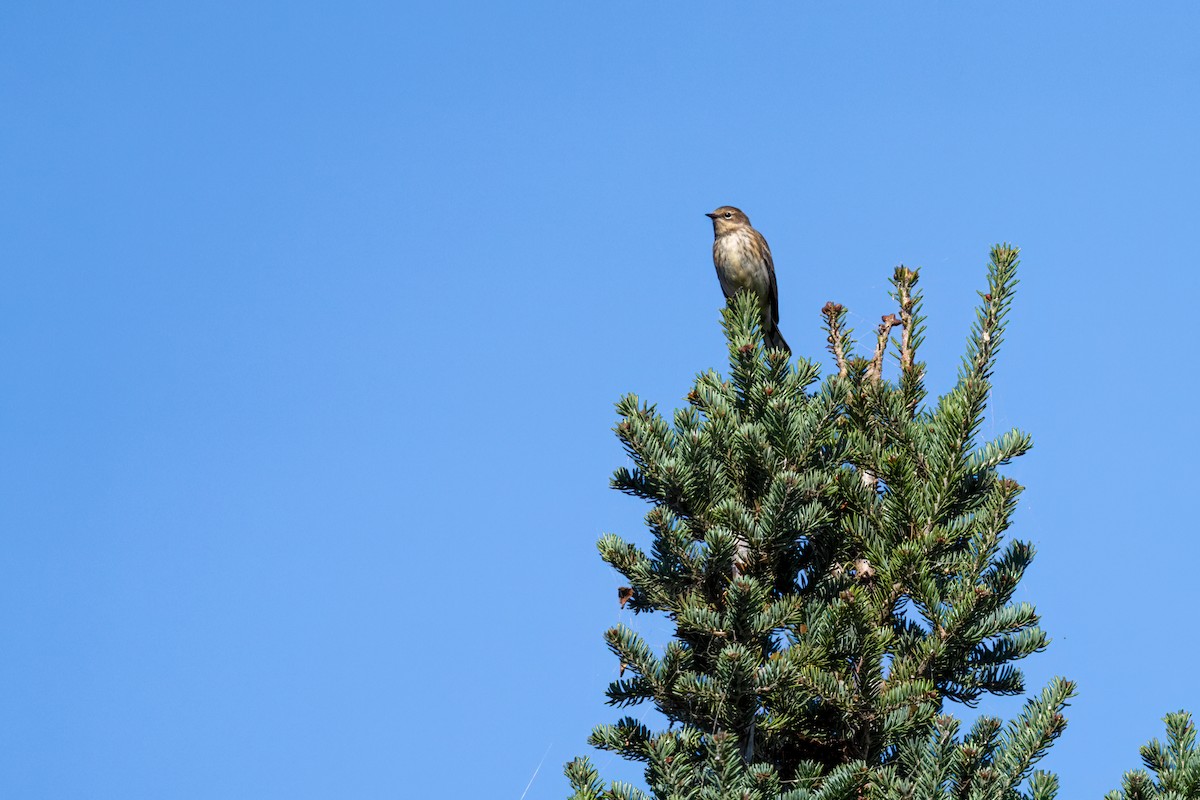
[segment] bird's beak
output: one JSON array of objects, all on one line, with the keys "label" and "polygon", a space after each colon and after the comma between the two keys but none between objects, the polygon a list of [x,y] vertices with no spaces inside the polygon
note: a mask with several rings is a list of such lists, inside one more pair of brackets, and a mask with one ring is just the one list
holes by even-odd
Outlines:
[{"label": "bird's beak", "polygon": [[705,213],[705,216],[711,219],[715,219],[716,215],[717,216],[715,212],[708,212],[710,213]]}]

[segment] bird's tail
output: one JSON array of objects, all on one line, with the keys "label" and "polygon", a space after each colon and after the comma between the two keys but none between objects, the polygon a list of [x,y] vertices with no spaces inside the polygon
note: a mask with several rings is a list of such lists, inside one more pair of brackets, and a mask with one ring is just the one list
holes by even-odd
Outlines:
[{"label": "bird's tail", "polygon": [[790,357],[792,351],[776,325],[770,333],[765,338],[765,343],[768,348],[781,349],[787,352]]}]

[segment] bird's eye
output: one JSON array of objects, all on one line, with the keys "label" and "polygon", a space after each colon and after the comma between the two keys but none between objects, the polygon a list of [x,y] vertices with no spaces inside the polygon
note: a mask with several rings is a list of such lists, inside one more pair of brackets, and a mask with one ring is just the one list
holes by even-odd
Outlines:
[{"label": "bird's eye", "polygon": [[732,213],[727,211],[728,212],[725,212],[723,216],[727,219],[731,219],[732,217]]}]

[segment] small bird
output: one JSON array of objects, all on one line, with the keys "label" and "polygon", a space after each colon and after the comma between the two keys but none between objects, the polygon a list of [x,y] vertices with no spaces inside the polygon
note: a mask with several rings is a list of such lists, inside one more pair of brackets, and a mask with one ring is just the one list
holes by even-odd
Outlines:
[{"label": "small bird", "polygon": [[714,233],[713,260],[722,290],[728,302],[741,289],[756,295],[762,310],[762,329],[766,346],[785,350],[790,356],[791,350],[779,330],[778,292],[772,256],[769,246],[763,235],[753,228],[747,216],[736,207],[723,206],[706,215],[713,221]]}]

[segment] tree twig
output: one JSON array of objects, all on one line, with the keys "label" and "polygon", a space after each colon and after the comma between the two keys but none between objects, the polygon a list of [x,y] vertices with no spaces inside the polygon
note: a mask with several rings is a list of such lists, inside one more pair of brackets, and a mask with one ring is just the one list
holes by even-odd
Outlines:
[{"label": "tree twig", "polygon": [[867,372],[867,379],[874,381],[880,381],[882,374],[883,362],[886,351],[891,330],[896,326],[902,324],[900,319],[894,314],[889,314],[882,317],[878,330],[878,338],[875,353]]},{"label": "tree twig", "polygon": [[845,312],[845,308],[840,304],[831,301],[826,303],[822,310],[828,332],[828,348],[833,355],[841,377],[846,377],[848,370],[845,348],[845,340],[846,334],[842,328]]},{"label": "tree twig", "polygon": [[917,279],[917,272],[902,265],[896,268],[896,280],[899,297],[901,322],[903,329],[900,347],[900,363],[902,371],[907,371],[913,368],[915,359],[912,337],[913,337],[915,299],[912,294],[912,289]]}]

